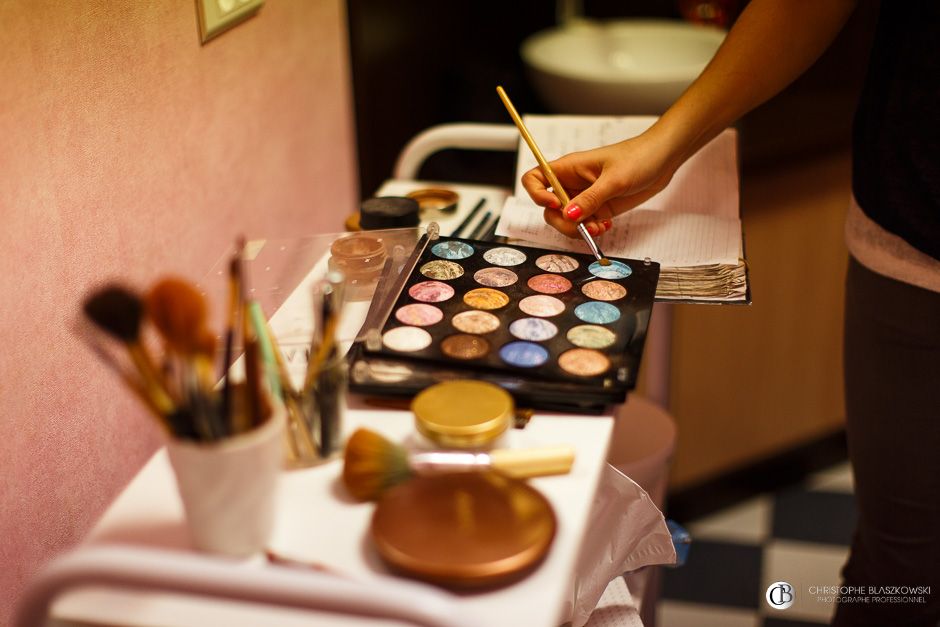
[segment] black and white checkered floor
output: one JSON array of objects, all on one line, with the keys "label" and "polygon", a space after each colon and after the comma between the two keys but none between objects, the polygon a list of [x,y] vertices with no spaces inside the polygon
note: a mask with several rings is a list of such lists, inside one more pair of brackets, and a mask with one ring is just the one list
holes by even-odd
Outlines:
[{"label": "black and white checkered floor", "polygon": [[798,595],[793,605],[785,610],[774,610],[765,600],[766,589],[774,582],[787,581],[797,590],[805,590],[812,586],[838,586],[855,522],[851,472],[847,463],[812,475],[800,486],[762,495],[702,519],[684,522],[693,539],[687,563],[683,567],[665,570],[663,590],[657,616],[657,627],[805,627],[828,623],[834,609],[833,603]]}]

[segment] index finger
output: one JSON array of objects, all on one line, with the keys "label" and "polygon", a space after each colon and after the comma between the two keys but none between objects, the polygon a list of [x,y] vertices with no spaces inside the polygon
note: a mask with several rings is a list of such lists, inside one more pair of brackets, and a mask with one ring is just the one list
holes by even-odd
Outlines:
[{"label": "index finger", "polygon": [[537,205],[545,207],[560,207],[560,202],[557,196],[548,190],[548,180],[539,168],[533,168],[525,173],[521,179],[522,184],[531,198]]}]

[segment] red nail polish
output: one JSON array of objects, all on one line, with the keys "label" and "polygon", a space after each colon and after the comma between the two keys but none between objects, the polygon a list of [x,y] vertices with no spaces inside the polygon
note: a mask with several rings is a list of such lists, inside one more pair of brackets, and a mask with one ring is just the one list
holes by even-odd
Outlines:
[{"label": "red nail polish", "polygon": [[560,207],[560,203],[557,199],[553,199],[548,203],[548,207],[552,209],[559,209]]},{"label": "red nail polish", "polygon": [[582,209],[576,205],[570,205],[565,212],[568,218],[572,220],[576,220],[581,217],[582,213]]},{"label": "red nail polish", "polygon": [[605,229],[611,229],[612,227],[612,220],[608,219],[606,219],[602,221],[603,226],[604,224]]},{"label": "red nail polish", "polygon": [[598,229],[594,224],[590,224],[586,226],[586,227],[591,236],[596,236],[598,233]]}]

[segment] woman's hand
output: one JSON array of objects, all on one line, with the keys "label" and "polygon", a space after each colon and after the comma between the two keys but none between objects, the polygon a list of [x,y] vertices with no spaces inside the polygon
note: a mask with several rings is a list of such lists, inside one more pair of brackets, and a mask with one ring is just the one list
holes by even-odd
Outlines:
[{"label": "woman's hand", "polygon": [[613,217],[635,207],[663,189],[672,177],[676,168],[669,163],[663,144],[644,135],[615,144],[587,151],[572,153],[550,163],[552,169],[571,200],[568,206],[562,208],[558,199],[548,188],[550,184],[540,169],[535,168],[525,173],[522,178],[523,185],[536,204],[545,207],[544,214],[545,221],[560,232],[570,237],[578,237],[577,226],[581,221],[594,237],[611,229]]}]

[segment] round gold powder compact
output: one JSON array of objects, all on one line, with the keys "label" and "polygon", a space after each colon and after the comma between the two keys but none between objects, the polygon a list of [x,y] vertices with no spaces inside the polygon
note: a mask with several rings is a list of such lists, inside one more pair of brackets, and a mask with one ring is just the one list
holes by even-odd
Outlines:
[{"label": "round gold powder compact", "polygon": [[414,398],[411,406],[417,431],[440,447],[465,449],[490,447],[514,422],[514,403],[510,394],[500,387],[486,382],[460,379],[436,384],[425,389]]},{"label": "round gold powder compact", "polygon": [[418,204],[421,217],[424,221],[439,219],[446,217],[456,211],[459,199],[459,195],[455,192],[451,190],[442,188],[427,188],[415,190],[407,194],[406,197],[415,200]]},{"label": "round gold powder compact", "polygon": [[378,503],[372,518],[370,532],[379,555],[393,568],[413,577],[450,587],[466,589],[495,586],[516,580],[533,569],[545,556],[556,534],[557,521],[550,503],[542,494],[525,483],[493,472],[463,472],[418,477],[388,490]]}]

